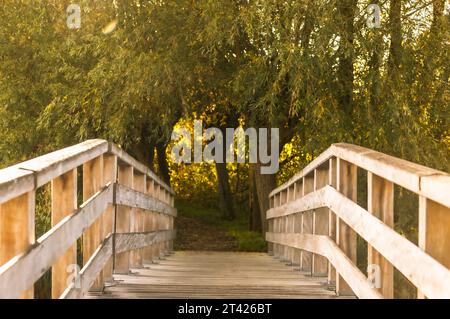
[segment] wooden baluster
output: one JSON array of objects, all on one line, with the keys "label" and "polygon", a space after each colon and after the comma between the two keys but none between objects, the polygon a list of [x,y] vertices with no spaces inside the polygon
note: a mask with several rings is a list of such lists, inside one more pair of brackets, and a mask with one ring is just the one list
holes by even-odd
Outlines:
[{"label": "wooden baluster", "polygon": [[[103,154],[103,166],[104,170],[103,175],[105,185],[110,182],[116,183],[117,179],[117,157],[113,155],[107,154]],[[110,204],[103,215],[103,239],[107,238],[110,234],[112,235],[114,231],[114,222],[115,208],[113,204]],[[103,270],[103,278],[105,282],[113,282],[113,262],[111,257],[107,262]]]},{"label": "wooden baluster", "polygon": [[[162,230],[167,230],[168,225],[167,224],[167,217],[166,215],[161,213]],[[162,255],[163,257],[166,256],[167,250],[167,241],[163,241],[162,244]],[[161,189],[161,196],[162,194],[161,200],[163,203],[167,203],[166,200],[166,191],[162,186]]]},{"label": "wooden baluster", "polygon": [[[450,208],[442,205],[423,196],[419,196],[419,247],[435,259],[448,268],[450,268]],[[418,290],[418,298],[425,298],[422,292]]]},{"label": "wooden baluster", "polygon": [[[268,231],[269,233],[273,233],[273,220],[275,219],[271,218],[273,219],[269,219],[267,223],[268,227]],[[268,242],[268,254],[271,256],[273,256],[273,244],[272,242]],[[269,204],[271,209],[274,208],[274,197],[272,196],[270,196],[269,200]]]},{"label": "wooden baluster", "polygon": [[[132,212],[132,208],[125,206],[117,205],[116,210],[116,233],[130,233],[130,220]],[[131,188],[133,187],[133,167],[125,164],[119,163],[118,174],[118,183]],[[115,258],[114,272],[118,274],[128,274],[130,267],[130,252],[124,252],[122,253],[118,253]]]},{"label": "wooden baluster", "polygon": [[[286,234],[288,231],[288,218],[289,217],[285,216],[283,217],[282,218],[283,227],[282,229],[282,233]],[[289,248],[287,245],[283,245],[283,259],[282,257],[283,262],[288,262],[288,252]],[[283,205],[287,204],[288,200],[288,191],[287,189],[282,192],[283,199],[282,197],[282,205]]]},{"label": "wooden baluster", "polygon": [[[313,211],[313,234],[318,235],[323,235],[328,236],[329,232],[328,226],[329,218],[329,208],[319,208]],[[326,258],[317,254],[313,254],[312,269],[313,276],[328,276],[328,262]],[[314,169],[314,189],[315,191],[319,190],[324,187],[328,184],[328,164],[326,167]]]},{"label": "wooden baluster", "polygon": [[[334,156],[329,161],[329,171],[328,184],[336,189],[337,189],[337,160]],[[329,208],[329,236],[333,241],[337,242],[336,237],[336,216],[334,212]],[[330,289],[335,290],[336,286],[336,269],[329,262],[328,269],[328,284]]]},{"label": "wooden baluster", "polygon": [[[103,179],[103,156],[100,156],[84,164],[83,165],[83,202],[85,202],[99,191],[104,186]],[[83,236],[83,265],[85,265],[99,246],[101,241],[102,229],[102,218],[98,218],[85,232]],[[103,288],[103,279],[101,273],[91,287],[91,291],[101,291]]]},{"label": "wooden baluster", "polygon": [[[313,234],[313,211],[308,211],[303,213],[302,224],[302,233],[307,234]],[[303,178],[303,197],[314,190],[314,176],[315,175],[311,174]],[[312,252],[302,251],[302,270],[312,272]]]},{"label": "wooden baluster", "polygon": [[[145,211],[144,220],[144,230],[145,232],[149,232],[153,230],[153,212],[149,211]],[[152,263],[153,259],[153,246],[155,245],[150,245],[152,246],[145,247],[143,253],[143,263],[148,264]],[[147,195],[153,197],[154,195],[154,180],[147,177],[146,187],[147,193]]]},{"label": "wooden baluster", "polygon": [[[383,223],[392,228],[394,227],[394,184],[370,172],[369,171],[367,177],[368,183],[368,211],[383,222]],[[394,286],[393,288],[394,274],[393,267],[381,254],[368,244],[368,266],[372,268],[367,271],[371,271],[375,277],[381,276],[381,286],[379,290],[384,297],[392,299],[394,296]],[[380,274],[377,273],[379,269]]]},{"label": "wooden baluster", "polygon": [[[0,204],[0,265],[4,264],[17,255],[27,250],[35,241],[35,192],[32,191]],[[34,298],[34,287],[29,287],[31,288],[23,292],[20,298],[25,299],[30,299]]]},{"label": "wooden baluster", "polygon": [[[74,169],[56,178],[51,181],[51,223],[52,227],[58,224],[64,218],[74,213],[77,207],[77,169]],[[58,299],[68,286],[69,285],[68,280],[71,275],[69,265],[77,265],[77,246],[75,242],[58,260],[52,267],[52,299]]]},{"label": "wooden baluster", "polygon": [[[136,233],[143,232],[143,211],[137,208],[133,208],[131,215],[130,224],[130,228],[132,233]],[[134,170],[133,188],[137,191],[145,193],[146,189],[145,182],[146,184],[146,176]],[[138,268],[142,267],[143,263],[142,264],[143,256],[143,249],[137,249],[130,252],[130,267],[134,268]]]},{"label": "wooden baluster", "polygon": [[[298,233],[300,234],[302,230],[302,213],[296,213],[294,216],[294,233]],[[303,185],[301,180],[300,182],[296,182],[294,185],[294,200],[301,198],[303,189]],[[301,250],[299,249],[294,249],[293,264],[294,267],[299,267],[301,270]]]},{"label": "wooden baluster", "polygon": [[[161,230],[161,213],[157,212],[155,212],[154,219],[155,231],[158,232]],[[162,242],[161,244],[160,242],[155,244],[156,249],[155,250],[155,255],[156,259],[160,259],[162,254]],[[160,200],[161,196],[161,188],[159,184],[155,184],[155,198],[159,200]]]},{"label": "wooden baluster", "polygon": [[[350,163],[340,159],[337,159],[337,186],[339,191],[348,198],[355,202],[357,201],[357,167]],[[337,234],[337,243],[342,250],[355,265],[357,261],[356,251],[357,247],[357,239],[356,232],[353,230],[341,220],[337,218],[337,224],[336,228]],[[336,279],[336,291],[338,295],[353,295],[354,293],[348,285],[338,273]]]}]

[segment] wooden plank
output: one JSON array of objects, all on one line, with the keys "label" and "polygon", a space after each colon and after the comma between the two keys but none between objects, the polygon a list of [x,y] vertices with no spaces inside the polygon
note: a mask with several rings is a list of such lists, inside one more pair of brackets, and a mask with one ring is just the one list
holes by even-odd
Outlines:
[{"label": "wooden plank", "polygon": [[[103,165],[103,155],[83,164],[83,201],[85,201],[100,190],[104,186],[103,177],[104,168]],[[97,249],[103,239],[101,237],[103,232],[102,229],[102,219],[98,218],[85,232],[83,235],[83,264],[84,266]],[[91,288],[94,290],[103,290],[103,277],[100,275],[95,284]]]},{"label": "wooden plank", "polygon": [[[120,199],[120,191],[118,191],[121,185],[117,184],[116,187],[116,193],[115,197],[116,205],[116,233],[130,233],[130,221],[132,210],[132,208],[124,205],[124,203]],[[128,186],[131,189],[133,186],[133,167],[128,165],[119,164],[118,173],[118,181],[120,184]],[[122,253],[116,253],[114,268],[115,273],[123,274],[127,274],[129,271],[129,263],[130,259],[129,252]]]},{"label": "wooden plank", "polygon": [[121,184],[117,185],[116,196],[116,204],[121,205],[157,212],[164,214],[169,215],[176,217],[177,216],[177,212],[175,208],[169,206],[156,198],[151,197],[144,193],[134,190],[130,187]]},{"label": "wooden plank", "polygon": [[[368,172],[368,211],[383,222],[383,223],[392,228],[394,227],[394,184],[372,173]],[[393,299],[394,297],[394,289],[393,285],[394,279],[394,271],[392,266],[380,253],[375,250],[372,246],[368,245],[368,264],[373,274],[373,284],[377,285],[378,275],[380,278],[380,287],[375,287],[380,289],[381,294],[386,298]],[[375,273],[379,271],[381,272],[379,274]]]},{"label": "wooden plank", "polygon": [[450,186],[450,175],[444,172],[435,170],[421,165],[358,146],[344,143],[334,144],[325,151],[287,182],[273,190],[270,194],[270,197],[282,191],[312,172],[315,169],[320,166],[331,158],[336,157],[351,163],[361,168],[371,172],[389,181],[418,194],[431,199],[447,207],[450,207],[450,198],[447,194],[447,190]]},{"label": "wooden plank", "polygon": [[11,167],[0,170],[0,204],[8,201],[14,199],[14,198],[34,190],[36,188],[34,176],[33,172],[21,169],[16,165]]},{"label": "wooden plank", "polygon": [[[77,169],[72,170],[52,180],[51,185],[51,208],[52,212],[51,217],[51,221],[52,227],[55,227],[62,219],[75,213],[77,206]],[[52,299],[58,299],[68,286],[68,280],[70,276],[68,269],[69,266],[77,264],[77,248],[76,243],[73,243],[67,250],[52,266]]]},{"label": "wooden plank", "polygon": [[[313,234],[313,210],[303,211],[302,218],[302,234]],[[310,271],[312,274],[312,253],[308,251],[302,251],[301,256],[302,254],[301,268],[305,271]],[[304,177],[303,182],[303,197],[310,193],[314,192],[314,175],[309,175]]]},{"label": "wooden plank", "polygon": [[25,253],[18,255],[2,266],[0,268],[0,298],[17,298],[21,292],[29,287],[44,274],[77,239],[82,235],[83,231],[95,221],[112,201],[113,195],[112,185],[110,184],[88,200],[72,215],[67,216],[48,232],[39,238],[35,244]]},{"label": "wooden plank", "polygon": [[[357,167],[354,165],[338,158],[337,163],[337,190],[345,196],[355,202],[357,201]],[[356,264],[357,260],[357,236],[355,231],[343,221],[339,218],[337,218],[337,224],[336,228],[337,236],[337,244],[350,259]],[[349,286],[338,273],[336,279],[336,292],[340,295],[352,295],[353,293]]]},{"label": "wooden plank", "polygon": [[[144,231],[143,226],[143,210],[139,208],[135,208],[132,213],[130,221],[130,228],[131,232],[136,232],[136,233]],[[146,187],[146,177],[145,175],[134,172],[133,187],[134,190],[141,193],[141,194],[145,195]],[[138,249],[138,250],[130,252],[130,267],[135,268],[142,267],[143,253],[142,249]]]},{"label": "wooden plank", "polygon": [[[8,266],[8,262],[13,260],[13,258],[25,252],[35,241],[35,193],[32,191],[13,199],[0,205],[0,265],[3,265],[0,270]],[[34,296],[33,281],[22,287],[13,298],[17,298],[32,299]]]},{"label": "wooden plank", "polygon": [[[307,276],[301,272],[293,272],[292,268],[284,266],[275,260],[264,254],[253,253],[225,252],[221,253],[211,252],[177,252],[158,263],[150,265],[149,269],[137,269],[135,274],[117,276],[118,281],[117,285],[107,288],[103,294],[89,294],[88,298],[202,298],[337,298],[334,293],[326,289],[326,280]],[[257,268],[251,268],[258,264]]]},{"label": "wooden plank", "polygon": [[330,186],[327,186],[313,194],[309,194],[299,201],[305,201],[298,206],[304,207],[306,206],[312,209],[327,206],[335,212],[337,216],[353,229],[365,240],[379,252],[396,268],[424,294],[430,298],[450,298],[450,270],[434,259],[421,249],[399,234],[361,207],[340,193]]},{"label": "wooden plank", "polygon": [[107,263],[111,258],[112,254],[112,236],[110,235],[102,242],[85,265],[81,270],[79,274],[79,286],[77,286],[73,283],[67,288],[61,296],[61,299],[79,299],[83,297],[85,293],[87,293],[95,283],[98,277],[104,268]]},{"label": "wooden plank", "polygon": [[[434,201],[421,196],[419,199],[419,247],[445,267],[450,268],[450,257],[449,253],[450,249],[450,208],[444,206]],[[423,297],[422,295],[423,291],[419,291],[419,297]],[[425,294],[425,296],[430,297],[429,295]]]},{"label": "wooden plank", "polygon": [[[153,229],[153,212],[149,210],[145,210],[144,219],[144,232],[151,232]],[[153,254],[154,256],[153,249],[153,245],[148,245],[150,246],[144,247],[143,258],[143,262],[146,263],[152,263],[153,261]],[[154,187],[155,183],[153,179],[147,178],[146,187],[146,194],[151,197],[154,196]]]},{"label": "wooden plank", "polygon": [[121,161],[125,165],[133,166],[136,171],[140,172],[156,182],[159,185],[165,189],[173,195],[175,195],[174,191],[165,183],[154,173],[150,170],[143,164],[139,162],[113,143],[110,143],[109,148],[109,152],[117,156]]},{"label": "wooden plank", "polygon": [[[333,156],[329,161],[329,167],[328,184],[337,189],[337,159]],[[337,223],[336,216],[332,210],[328,208],[329,220],[329,236],[333,242],[337,242],[336,233],[336,229]],[[328,268],[328,280],[329,288],[334,290],[336,285],[336,271],[330,262]]]},{"label": "wooden plank", "polygon": [[315,254],[324,256],[330,261],[359,298],[364,298],[377,299],[382,298],[382,295],[368,283],[366,276],[359,270],[355,264],[328,236],[308,234],[268,234],[267,239],[268,240],[282,244],[293,243],[294,247],[300,248],[305,251],[309,251]]},{"label": "wooden plank", "polygon": [[[297,213],[293,215],[294,217],[294,233],[301,233],[302,231],[302,213]],[[296,182],[294,185],[294,193],[293,200],[291,201],[296,201],[296,200],[301,198],[303,193],[303,179],[302,181]],[[295,267],[299,267],[300,270],[301,268],[301,250],[299,249],[294,249],[293,262],[293,266]]]},{"label": "wooden plank", "polygon": [[[115,155],[107,154],[103,154],[103,173],[104,183],[117,183],[117,173],[118,167],[117,158]],[[106,238],[114,232],[114,223],[115,207],[112,202],[107,208],[104,213],[102,217],[103,228],[103,233],[102,238]],[[113,261],[111,256],[107,262],[103,271],[103,277],[105,282],[113,282]]]},{"label": "wooden plank", "polygon": [[[319,208],[314,210],[313,215],[313,234],[320,235],[329,235],[329,229],[328,225],[329,221],[329,209],[324,207],[325,208]],[[322,256],[318,255],[313,255],[312,270],[313,276],[328,276],[328,263],[327,259]],[[320,167],[314,171],[314,190],[317,190],[327,185],[329,177],[328,167]]]},{"label": "wooden plank", "polygon": [[162,231],[139,233],[127,233],[129,234],[122,233],[116,235],[116,252],[121,253],[138,249],[158,243],[162,243],[175,238],[176,234],[176,230],[162,230]]}]

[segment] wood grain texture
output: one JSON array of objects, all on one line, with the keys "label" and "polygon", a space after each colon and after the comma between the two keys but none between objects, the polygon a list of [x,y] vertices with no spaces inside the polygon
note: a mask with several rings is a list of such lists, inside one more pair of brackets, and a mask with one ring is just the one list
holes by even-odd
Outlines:
[{"label": "wood grain texture", "polygon": [[[52,180],[51,185],[51,208],[52,212],[51,219],[52,227],[55,227],[62,219],[75,213],[77,206],[77,169],[74,169]],[[70,275],[68,271],[68,266],[77,264],[77,248],[76,243],[73,243],[65,253],[52,265],[52,298],[57,300],[67,287],[67,282]]]},{"label": "wood grain texture", "polygon": [[110,184],[92,197],[77,210],[73,215],[68,216],[63,219],[47,233],[40,237],[37,241],[27,252],[17,256],[4,265],[0,267],[0,298],[17,298],[21,292],[29,287],[44,274],[73,243],[82,235],[83,231],[87,228],[101,215],[113,198],[113,186]]},{"label": "wood grain texture", "polygon": [[[423,293],[430,298],[450,298],[450,270],[425,252],[364,209],[330,186],[326,186],[320,190],[307,195],[303,198],[290,203],[285,206],[290,208],[292,214],[304,207],[311,209],[319,208],[325,206],[329,208],[341,219],[381,254],[410,281]],[[296,205],[301,208],[295,210]]]},{"label": "wood grain texture", "polygon": [[334,292],[327,290],[326,285],[326,278],[317,278],[309,276],[303,272],[296,271],[266,254],[260,253],[216,252],[177,252],[156,264],[146,264],[145,268],[133,269],[132,275],[115,275],[117,285],[106,288],[102,294],[89,293],[86,298],[187,298],[191,299],[200,298],[252,298],[296,298],[337,298]]}]

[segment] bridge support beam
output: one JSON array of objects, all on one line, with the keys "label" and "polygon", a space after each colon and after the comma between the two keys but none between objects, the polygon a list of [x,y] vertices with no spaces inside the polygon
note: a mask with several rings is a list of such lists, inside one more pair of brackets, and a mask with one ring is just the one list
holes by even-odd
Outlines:
[{"label": "bridge support beam", "polygon": [[[4,264],[17,255],[27,250],[29,246],[35,242],[35,192],[31,191],[1,204],[0,205],[0,265]],[[23,292],[20,298],[25,299],[32,299],[34,296],[34,287],[29,287],[31,288]]]},{"label": "bridge support beam", "polygon": [[[105,185],[110,182],[115,183],[117,180],[117,173],[118,167],[117,160],[117,156],[110,154],[103,154],[104,180]],[[115,206],[112,204],[110,204],[104,213],[102,218],[103,228],[102,226],[103,234],[102,238],[107,238],[109,235],[114,233],[114,224]],[[113,282],[113,258],[110,258],[106,264],[103,270],[103,278],[105,282]]]},{"label": "bridge support beam", "polygon": [[[348,198],[355,202],[357,201],[357,166],[338,158],[337,161],[337,186],[339,191]],[[336,228],[337,234],[337,244],[355,265],[357,261],[357,235],[355,231],[339,218],[337,218]],[[336,275],[336,291],[338,295],[355,295],[349,286],[339,274]]]},{"label": "bridge support beam", "polygon": [[[450,269],[450,226],[450,208],[440,204],[423,196],[419,196],[419,247],[443,265]],[[425,298],[426,296],[420,291],[418,291],[418,298]]]},{"label": "bridge support beam", "polygon": [[[370,172],[369,171],[367,177],[368,183],[368,211],[383,222],[383,223],[392,228],[394,227],[394,184]],[[392,299],[394,296],[394,289],[393,285],[394,279],[394,272],[393,267],[381,254],[368,244],[368,272],[374,284],[375,288],[379,289],[384,298]]]},{"label": "bridge support beam", "polygon": [[[103,179],[103,155],[83,164],[83,202],[87,201],[90,198],[104,186]],[[103,238],[101,238],[102,232],[102,218],[98,218],[85,232],[83,236],[83,265],[85,265],[99,246]],[[103,288],[103,277],[101,272],[99,276],[91,287],[91,291],[101,291]]]},{"label": "bridge support beam", "polygon": [[[130,221],[133,208],[125,206],[117,205],[116,210],[116,233],[130,233]],[[130,252],[124,252],[122,253],[118,253],[115,257],[114,272],[118,274],[128,274],[130,267]],[[133,186],[133,167],[119,162],[118,173],[118,182],[123,185],[132,188]]]},{"label": "bridge support beam", "polygon": [[[329,229],[328,225],[329,219],[329,208],[320,208],[315,210],[314,209],[313,220],[313,234],[318,235],[329,235]],[[317,254],[313,254],[312,271],[313,276],[328,276],[328,262],[326,258]],[[324,187],[328,184],[328,163],[325,165],[314,170],[314,192]]]},{"label": "bridge support beam", "polygon": [[[313,217],[314,213],[311,209],[311,211],[307,211],[302,214],[302,234],[313,234],[313,227],[314,229],[313,222],[314,224]],[[306,251],[302,251],[302,257],[301,268],[303,271],[307,271],[312,273],[313,253]],[[314,174],[310,174],[303,178],[303,196],[314,191]]]},{"label": "bridge support beam", "polygon": [[[74,169],[56,178],[51,181],[51,223],[53,227],[66,217],[73,214],[77,207],[77,169]],[[58,260],[52,267],[52,299],[58,299],[62,294],[68,285],[68,279],[73,269],[69,269],[73,265],[77,265],[77,246],[75,242]]]},{"label": "bridge support beam", "polygon": [[[130,232],[144,232],[144,219],[143,221],[144,213],[142,209],[134,208],[131,213],[130,222]],[[146,189],[146,176],[136,171],[135,170],[133,180],[133,189],[140,192],[145,193]],[[143,249],[139,249],[130,252],[130,267],[134,268],[138,268],[142,267],[143,263]]]}]

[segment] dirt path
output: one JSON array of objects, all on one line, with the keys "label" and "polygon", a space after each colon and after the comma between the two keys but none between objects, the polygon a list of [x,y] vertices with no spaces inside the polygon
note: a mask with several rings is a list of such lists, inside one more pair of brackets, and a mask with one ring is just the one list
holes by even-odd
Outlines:
[{"label": "dirt path", "polygon": [[236,240],[227,233],[227,231],[211,225],[202,222],[196,219],[179,216],[175,219],[175,228],[177,231],[177,238],[174,244],[174,250],[215,251],[238,251],[238,244]]}]

